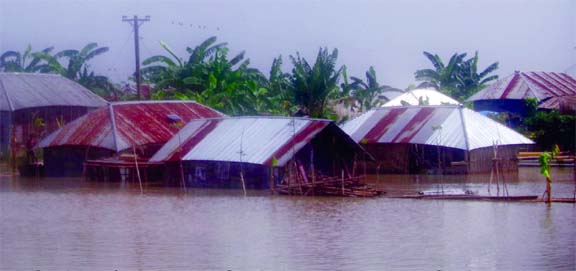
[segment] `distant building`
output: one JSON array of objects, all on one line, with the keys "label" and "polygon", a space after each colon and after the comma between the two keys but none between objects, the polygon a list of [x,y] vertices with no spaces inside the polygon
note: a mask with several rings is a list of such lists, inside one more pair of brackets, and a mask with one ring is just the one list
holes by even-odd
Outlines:
[{"label": "distant building", "polygon": [[136,101],[111,103],[107,106],[100,108],[70,123],[44,138],[38,145],[44,152],[45,171],[47,176],[79,176],[82,172],[84,161],[88,159],[98,159],[116,156],[122,153],[131,153],[136,152],[140,158],[147,159],[179,131],[183,125],[193,119],[221,117],[225,115],[215,110],[192,101]]},{"label": "distant building", "polygon": [[92,110],[106,105],[106,101],[86,88],[77,83],[59,75],[49,74],[15,73],[0,73],[0,151],[2,157],[10,156],[17,161],[24,156],[24,152],[31,147],[43,136]]},{"label": "distant building", "polygon": [[526,112],[526,108],[525,99],[532,98],[538,100],[538,109],[559,109],[560,105],[560,101],[567,97],[572,97],[576,96],[576,79],[565,73],[545,72],[522,72],[516,71],[514,74],[498,80],[470,97],[467,101],[473,102],[475,111],[511,112],[520,116],[524,116]]},{"label": "distant building", "polygon": [[338,178],[361,174],[360,162],[371,157],[332,121],[306,118],[266,117],[235,117],[197,120],[190,121],[186,126],[160,149],[149,161],[154,162],[165,162],[167,169],[165,179],[177,183],[182,180],[189,186],[238,188],[242,186],[241,173],[244,178],[247,188],[260,189],[268,188],[285,181],[287,167],[291,167],[300,176],[305,176],[311,182],[315,179]]},{"label": "distant building", "polygon": [[[448,105],[442,106],[418,106],[382,107],[373,109],[358,117],[342,125],[343,130],[363,146],[378,161],[371,165],[371,169],[383,173],[419,173],[428,172],[451,173],[465,173],[488,172],[492,169],[493,158],[499,158],[501,170],[517,170],[516,156],[518,151],[525,149],[534,142],[511,129],[473,111],[460,106]],[[493,153],[496,146],[498,147],[497,154]]]}]

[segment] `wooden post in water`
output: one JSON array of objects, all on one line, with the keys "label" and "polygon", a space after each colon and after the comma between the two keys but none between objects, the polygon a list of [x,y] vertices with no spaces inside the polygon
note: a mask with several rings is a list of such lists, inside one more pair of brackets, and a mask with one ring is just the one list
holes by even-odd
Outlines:
[{"label": "wooden post in water", "polygon": [[551,189],[551,185],[552,181],[550,177],[546,177],[546,191],[547,199],[546,201],[549,205],[551,202],[552,196]]},{"label": "wooden post in water", "polygon": [[133,144],[133,152],[134,156],[135,168],[137,175],[139,183],[140,191],[142,194],[143,192],[143,188],[140,173],[138,164],[136,151],[135,144]]}]

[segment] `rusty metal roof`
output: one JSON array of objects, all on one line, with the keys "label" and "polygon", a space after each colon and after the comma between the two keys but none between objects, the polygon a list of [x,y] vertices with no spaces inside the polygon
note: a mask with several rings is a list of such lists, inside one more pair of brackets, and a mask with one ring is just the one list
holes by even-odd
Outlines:
[{"label": "rusty metal roof", "polygon": [[522,100],[528,98],[534,98],[541,102],[549,98],[555,97],[576,95],[576,80],[565,73],[543,72],[515,72],[514,74],[499,80],[470,97],[468,101],[507,99],[518,99]]},{"label": "rusty metal roof", "polygon": [[386,107],[375,108],[356,118],[342,125],[343,130],[349,134],[353,139],[364,144],[377,143],[401,143],[435,145],[467,150],[493,146],[493,144],[503,145],[514,144],[534,144],[531,140],[509,128],[491,119],[471,110],[458,106],[450,106],[420,106]]},{"label": "rusty metal roof", "polygon": [[548,109],[557,109],[561,111],[559,112],[572,112],[576,111],[576,95],[572,96],[569,96],[553,97],[543,102],[538,106],[539,108]]},{"label": "rusty metal roof", "polygon": [[86,88],[77,83],[62,76],[53,74],[19,73],[0,73],[0,111],[13,111],[27,108],[53,106],[71,106],[94,107],[106,106],[106,101]]},{"label": "rusty metal roof", "polygon": [[192,101],[138,101],[134,102],[125,102],[113,103],[93,111],[77,119],[51,134],[41,141],[38,146],[42,148],[60,146],[86,146],[97,147],[117,151],[121,151],[129,148],[134,145],[139,146],[150,144],[162,144],[169,140],[182,126],[174,123],[175,116],[181,117],[183,124],[193,119],[221,117],[225,115],[215,110]]},{"label": "rusty metal roof", "polygon": [[[341,131],[332,121],[303,118],[273,117],[236,117],[232,118],[226,118],[195,120],[186,125],[181,131],[163,146],[149,161],[161,161],[190,160],[241,162],[271,166],[274,165],[283,166],[302,148],[323,130],[330,126]],[[360,151],[362,148],[355,143],[342,132],[341,136],[348,138],[350,143],[356,145]]]}]

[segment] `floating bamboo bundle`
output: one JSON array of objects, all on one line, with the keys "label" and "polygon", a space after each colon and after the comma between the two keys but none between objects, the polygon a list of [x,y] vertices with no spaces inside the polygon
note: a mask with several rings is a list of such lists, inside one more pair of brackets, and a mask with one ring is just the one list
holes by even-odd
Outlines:
[{"label": "floating bamboo bundle", "polygon": [[382,195],[384,191],[379,191],[360,181],[361,177],[349,177],[344,178],[344,173],[341,178],[333,177],[318,177],[322,175],[317,172],[310,177],[306,173],[303,167],[297,163],[292,163],[286,167],[286,172],[282,184],[278,185],[276,190],[279,194],[288,195],[323,196],[361,197],[374,197]]}]

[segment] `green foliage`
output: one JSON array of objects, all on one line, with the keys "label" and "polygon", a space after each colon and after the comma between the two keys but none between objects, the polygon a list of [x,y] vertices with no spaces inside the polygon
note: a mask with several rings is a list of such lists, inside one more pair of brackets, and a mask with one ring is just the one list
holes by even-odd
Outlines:
[{"label": "green foliage", "polygon": [[386,101],[380,98],[381,94],[387,91],[398,91],[402,92],[401,90],[395,89],[389,86],[379,84],[376,77],[376,73],[373,67],[371,65],[366,73],[366,81],[356,77],[351,77],[352,83],[348,86],[352,89],[351,94],[352,98],[356,101],[358,112],[364,112],[370,110],[371,108],[380,106]]},{"label": "green foliage", "polygon": [[576,131],[575,127],[576,123],[576,116],[561,114],[556,109],[549,112],[545,111],[537,111],[532,115],[525,118],[523,122],[524,127],[528,136],[536,142],[541,149],[549,149],[556,145],[560,146],[560,148],[568,150],[573,150],[575,146],[574,140]]},{"label": "green foliage", "polygon": [[415,79],[418,81],[425,81],[419,86],[424,87],[433,87],[446,94],[462,102],[475,93],[485,87],[486,83],[498,79],[497,75],[489,75],[498,69],[498,62],[493,63],[481,72],[478,72],[478,51],[472,58],[466,59],[466,53],[460,54],[456,53],[451,56],[446,66],[437,54],[432,54],[428,52],[422,52],[435,67],[432,69],[423,69],[415,71]]},{"label": "green foliage", "polygon": [[315,118],[325,118],[330,116],[334,117],[334,115],[327,106],[329,100],[338,98],[340,94],[340,90],[338,84],[343,67],[336,68],[336,63],[339,51],[335,49],[330,53],[327,48],[320,48],[314,64],[310,65],[307,60],[303,58],[297,52],[296,56],[289,56],[293,65],[292,73],[290,77],[290,89],[293,94],[294,102],[297,105],[309,116]]},{"label": "green foliage", "polygon": [[[64,50],[52,55],[53,47],[46,48],[37,52],[32,52],[32,47],[29,45],[23,53],[12,51],[7,51],[0,55],[0,72],[16,72],[39,73],[57,73],[77,82],[96,93],[106,97],[118,95],[118,90],[114,85],[110,83],[107,77],[103,76],[95,75],[93,71],[89,71],[88,61],[108,51],[108,47],[98,47],[97,43],[89,43],[80,50]],[[62,59],[65,59],[64,63],[60,63]]]},{"label": "green foliage", "polygon": [[107,77],[95,74],[93,71],[90,71],[90,66],[88,62],[92,59],[107,52],[110,48],[106,47],[98,47],[97,43],[93,42],[88,44],[79,50],[71,49],[63,50],[53,55],[49,53],[52,50],[45,50],[35,54],[35,57],[46,62],[46,71],[60,74],[70,79],[75,81],[99,95],[105,97],[115,97],[119,95],[119,90],[111,83]]},{"label": "green foliage", "polygon": [[[216,37],[211,37],[192,49],[188,47],[187,51],[190,55],[186,58],[179,58],[166,44],[160,43],[170,56],[154,56],[145,60],[146,67],[142,69],[145,79],[155,85],[155,94],[152,95],[154,99],[167,99],[193,100],[231,115],[252,115],[260,113],[274,112],[274,101],[270,91],[271,87],[282,88],[282,83],[275,79],[273,86],[262,73],[256,69],[249,67],[250,62],[245,57],[244,51],[231,58],[228,57],[228,49],[225,43],[216,44]],[[280,60],[279,64],[273,65],[273,69],[279,70]],[[283,77],[277,70],[274,75],[278,77]]]},{"label": "green foliage", "polygon": [[550,173],[550,164],[551,160],[553,160],[555,156],[557,156],[559,152],[559,148],[556,144],[553,148],[552,152],[543,152],[539,157],[540,173],[549,180],[551,178]]},{"label": "green foliage", "polygon": [[39,55],[40,54],[49,54],[53,49],[53,47],[46,48],[39,52],[32,52],[32,48],[29,44],[25,51],[22,53],[15,51],[7,51],[0,55],[0,72],[18,72],[37,73],[35,72],[43,73],[47,73],[51,71],[51,70],[48,64],[43,62]]}]

